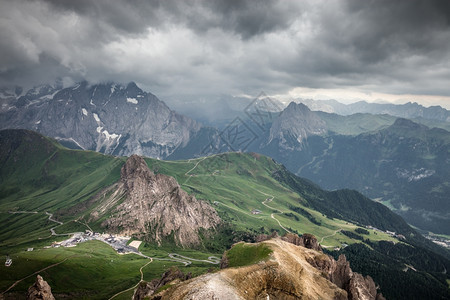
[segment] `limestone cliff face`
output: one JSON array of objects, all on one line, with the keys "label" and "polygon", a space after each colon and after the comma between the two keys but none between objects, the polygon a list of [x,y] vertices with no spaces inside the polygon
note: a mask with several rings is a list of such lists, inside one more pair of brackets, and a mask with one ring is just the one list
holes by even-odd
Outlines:
[{"label": "limestone cliff face", "polygon": [[55,300],[54,296],[52,295],[51,288],[47,282],[39,275],[38,274],[35,282],[34,285],[30,286],[28,290],[27,296],[27,300],[34,300],[38,299],[45,300]]},{"label": "limestone cliff face", "polygon": [[[260,242],[270,247],[273,251],[269,259],[250,266],[223,269],[219,272],[205,275],[180,283],[174,283],[174,287],[155,295],[147,294],[152,299],[339,299],[362,300],[379,300],[384,299],[381,294],[377,294],[375,284],[369,276],[365,278],[360,274],[352,272],[349,264],[344,256],[339,257],[338,261],[316,249],[318,244],[314,236],[308,235],[301,238],[291,235],[280,238],[278,237]],[[309,248],[295,245],[295,243],[306,243]]]},{"label": "limestone cliff face", "polygon": [[51,85],[42,85],[23,92],[9,91],[0,91],[0,128],[26,128],[57,139],[70,146],[110,154],[125,156],[135,153],[151,157],[166,158],[177,150],[182,148],[193,139],[200,136],[201,125],[195,121],[172,110],[154,95],[143,91],[133,82],[126,85],[111,83],[92,84],[85,81],[64,89],[61,82]]},{"label": "limestone cliff face", "polygon": [[132,155],[121,169],[121,179],[109,192],[107,197],[102,201],[102,205],[92,214],[92,218],[97,218],[111,210],[113,215],[101,224],[106,227],[108,231],[128,235],[136,234],[147,237],[160,244],[166,236],[172,235],[176,243],[183,247],[187,246],[198,245],[200,241],[198,234],[199,229],[214,229],[221,221],[215,210],[208,204],[189,195],[182,189],[174,178],[161,174],[154,174],[148,167],[144,159],[137,155]]}]

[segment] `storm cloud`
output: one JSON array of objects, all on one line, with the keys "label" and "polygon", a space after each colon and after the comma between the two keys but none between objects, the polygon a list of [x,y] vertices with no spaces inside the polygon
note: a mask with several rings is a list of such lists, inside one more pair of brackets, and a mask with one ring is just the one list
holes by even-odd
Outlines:
[{"label": "storm cloud", "polygon": [[136,82],[146,89],[157,94],[208,94],[215,93],[256,95],[262,90],[274,94],[286,93],[297,87],[354,89],[365,92],[434,95],[449,97],[450,61],[450,1],[441,0],[360,1],[356,0],[340,1],[225,1],[175,1],[37,0],[31,1],[3,0],[0,4],[0,84],[32,85],[52,81],[57,77],[65,77],[74,80]]}]

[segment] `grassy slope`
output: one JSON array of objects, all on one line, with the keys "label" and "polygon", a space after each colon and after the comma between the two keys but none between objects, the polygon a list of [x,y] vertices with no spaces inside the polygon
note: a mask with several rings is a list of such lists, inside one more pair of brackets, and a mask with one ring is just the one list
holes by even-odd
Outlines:
[{"label": "grassy slope", "polygon": [[[227,153],[206,158],[202,158],[185,161],[162,161],[151,159],[147,159],[148,166],[155,171],[174,176],[183,188],[197,197],[211,202],[222,217],[234,224],[237,230],[250,231],[257,233],[269,233],[276,229],[281,234],[287,233],[271,215],[272,215],[288,230],[300,233],[314,233],[320,240],[324,237],[323,244],[329,246],[339,246],[343,243],[354,243],[355,241],[337,231],[341,229],[353,231],[358,226],[338,219],[330,219],[307,206],[307,201],[296,193],[273,178],[272,174],[282,167],[267,157],[253,154]],[[321,225],[315,224],[306,217],[290,209],[291,206],[300,207],[309,212]],[[396,241],[385,233],[373,233],[368,237],[377,240],[382,239]],[[260,210],[261,214],[254,215],[250,212],[254,209]],[[273,201],[267,201],[265,206],[262,202],[273,197]]]},{"label": "grassy slope", "polygon": [[263,244],[247,244],[242,242],[234,245],[231,249],[226,252],[226,255],[228,259],[228,263],[229,267],[236,267],[250,265],[257,263],[260,261],[268,259],[269,255],[273,252],[267,245]]},{"label": "grassy slope", "polygon": [[[19,132],[21,136],[13,137],[9,131],[1,131],[2,148],[0,154],[0,179],[0,222],[8,224],[0,228],[0,245],[2,252],[9,251],[10,247],[23,249],[32,240],[45,238],[50,235],[50,228],[55,227],[56,223],[49,221],[45,212],[53,213],[62,208],[70,207],[87,200],[100,190],[118,180],[120,176],[120,169],[124,161],[124,158],[116,158],[89,151],[67,150],[52,140],[28,131],[23,130]],[[35,211],[37,214],[10,214],[9,211]],[[66,223],[76,219],[78,215],[70,215],[60,220]],[[80,230],[79,226],[72,226],[68,232]]]}]

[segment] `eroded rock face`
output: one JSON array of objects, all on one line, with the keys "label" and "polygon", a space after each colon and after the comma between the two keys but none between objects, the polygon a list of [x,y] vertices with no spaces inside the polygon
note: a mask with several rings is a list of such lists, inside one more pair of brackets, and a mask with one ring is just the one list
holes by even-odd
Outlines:
[{"label": "eroded rock face", "polygon": [[350,264],[346,259],[345,255],[340,255],[337,261],[327,255],[324,254],[320,256],[309,257],[307,260],[312,266],[321,271],[323,276],[340,288],[346,290],[348,293],[348,299],[353,300],[380,300],[385,298],[381,294],[377,294],[375,283],[369,275],[364,278],[361,274],[351,271]]},{"label": "eroded rock face", "polygon": [[161,174],[154,174],[148,167],[144,159],[137,155],[132,155],[121,169],[121,179],[111,190],[107,199],[102,200],[103,204],[92,214],[92,218],[98,218],[112,209],[113,215],[101,224],[109,231],[126,235],[139,235],[160,243],[171,234],[177,244],[184,247],[201,244],[198,234],[199,230],[203,229],[207,230],[215,228],[221,221],[216,211],[207,203],[187,194],[179,185],[176,180],[172,177]]},{"label": "eroded rock face", "polygon": [[[320,245],[314,235],[305,233],[301,237],[296,234],[288,233],[281,237],[282,240],[292,244],[314,250],[322,254],[311,256],[307,256],[306,261],[312,266],[321,272],[322,276],[327,279],[338,287],[348,292],[348,299],[354,300],[358,299],[365,300],[381,300],[385,298],[381,294],[377,294],[375,283],[370,276],[363,277],[361,274],[353,272],[350,267],[350,263],[346,259],[345,255],[340,255],[337,261],[330,256],[323,253]],[[265,235],[259,235],[256,240],[263,241],[271,240],[271,236]]]},{"label": "eroded rock face", "polygon": [[[167,290],[153,295],[148,299],[315,299],[385,300],[381,294],[377,294],[375,283],[370,276],[365,277],[352,271],[349,263],[342,254],[337,261],[322,252],[295,244],[305,243],[310,246],[315,244],[313,235],[304,234],[304,239],[294,234],[289,234],[280,238],[276,237],[261,242],[273,251],[269,259],[250,266],[235,268],[226,268],[216,273],[203,275],[187,281],[182,282]],[[226,262],[226,254],[221,261]]]},{"label": "eroded rock face", "polygon": [[300,246],[322,252],[322,249],[315,236],[311,234],[305,233],[301,236],[295,235],[297,234],[287,233],[281,238],[284,240],[295,245]]},{"label": "eroded rock face", "polygon": [[347,299],[347,292],[341,289],[322,276],[321,272],[307,262],[307,258],[325,254],[303,247],[298,247],[279,238],[275,238],[262,242],[273,250],[269,260],[260,262],[250,266],[224,269],[216,273],[203,275],[181,283],[168,290],[152,296],[150,299],[265,299],[330,299],[342,300]]},{"label": "eroded rock face", "polygon": [[357,299],[366,300],[375,300],[377,295],[376,287],[373,279],[368,275],[365,279],[360,273],[354,273],[349,283],[348,291],[349,295],[349,299],[353,300]]},{"label": "eroded rock face", "polygon": [[28,290],[27,296],[27,300],[34,300],[38,299],[47,300],[55,300],[54,296],[52,295],[51,288],[47,282],[43,280],[43,278],[39,275],[38,274],[35,282],[34,285],[30,286]]}]

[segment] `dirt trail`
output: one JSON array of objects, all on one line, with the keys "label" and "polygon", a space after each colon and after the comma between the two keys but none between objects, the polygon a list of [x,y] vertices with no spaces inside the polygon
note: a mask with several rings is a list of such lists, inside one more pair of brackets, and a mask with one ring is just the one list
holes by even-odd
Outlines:
[{"label": "dirt trail", "polygon": [[[319,243],[320,244],[322,244],[323,240],[326,238],[331,237],[335,235],[339,232],[343,230],[341,227],[340,229],[336,230],[333,234],[326,236],[322,237]],[[322,247],[330,247],[328,246],[324,246],[322,245]]]},{"label": "dirt trail", "polygon": [[275,196],[267,194],[263,192],[259,191],[260,193],[269,197],[270,197],[261,202],[262,204],[268,208],[278,211],[278,213],[271,213],[271,218],[275,220],[279,225],[282,229],[289,233],[293,233],[292,232],[282,225],[280,221],[277,219],[276,219],[274,215],[277,214],[283,214],[284,212],[278,209],[268,205],[267,202],[273,202],[271,201],[275,198],[273,197]]},{"label": "dirt trail", "polygon": [[148,258],[151,260],[148,262],[139,269],[140,275],[141,273],[141,278],[139,282],[135,285],[130,288],[127,289],[119,292],[114,295],[108,299],[110,300],[121,294],[136,288],[143,280],[143,276],[144,276],[142,269],[148,265],[149,264],[153,262],[153,260],[152,258]]},{"label": "dirt trail", "polygon": [[183,185],[186,184],[193,175],[190,175],[189,173],[196,169],[200,162],[204,161],[207,157],[204,157],[204,158],[198,161],[194,166],[194,167],[189,170],[185,173],[185,176],[189,176],[185,181],[183,184]]}]

